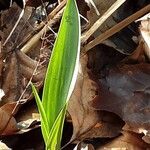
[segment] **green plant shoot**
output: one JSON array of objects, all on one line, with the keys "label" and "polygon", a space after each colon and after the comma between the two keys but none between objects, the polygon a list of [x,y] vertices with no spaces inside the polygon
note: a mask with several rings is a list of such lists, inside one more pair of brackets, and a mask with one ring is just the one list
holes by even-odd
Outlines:
[{"label": "green plant shoot", "polygon": [[41,125],[42,133],[47,150],[59,150],[61,145],[61,141],[66,109],[68,101],[74,88],[75,83],[77,76],[79,60],[80,48],[80,24],[79,15],[77,7],[75,0],[68,0],[64,11],[59,30],[57,38],[55,42],[50,60],[47,71],[45,79],[43,93],[42,97],[42,101],[41,101],[35,88],[32,83],[32,88],[41,117]]}]

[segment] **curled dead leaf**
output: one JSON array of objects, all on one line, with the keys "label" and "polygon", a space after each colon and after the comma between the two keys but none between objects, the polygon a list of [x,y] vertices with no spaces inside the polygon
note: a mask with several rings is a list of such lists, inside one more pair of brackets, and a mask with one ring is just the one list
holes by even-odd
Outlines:
[{"label": "curled dead leaf", "polygon": [[77,137],[81,134],[82,134],[91,128],[96,124],[98,120],[98,116],[96,112],[89,108],[88,103],[90,100],[94,98],[96,89],[96,83],[95,85],[94,81],[90,80],[88,75],[87,72],[86,63],[87,65],[87,56],[84,56],[81,60],[81,66],[79,74],[78,73],[78,78],[76,83],[75,88],[69,102],[68,111],[71,116],[73,125],[73,132],[72,139],[78,138]]},{"label": "curled dead leaf", "polygon": [[114,114],[110,114],[107,112],[97,111],[90,107],[89,103],[97,94],[98,87],[96,82],[90,78],[88,73],[89,71],[87,67],[87,56],[83,56],[80,61],[81,65],[80,71],[79,71],[77,80],[75,88],[69,102],[68,111],[71,117],[73,125],[73,131],[72,140],[76,139],[77,140],[81,140],[90,138],[105,137],[114,137],[119,135],[124,124],[124,123],[119,117]]},{"label": "curled dead leaf", "polygon": [[12,111],[13,111],[16,105],[16,103],[8,103],[4,105],[0,108],[0,133],[4,135],[8,135],[13,133],[17,131],[18,130],[17,125],[17,123],[15,119],[12,115]]},{"label": "curled dead leaf", "polygon": [[100,79],[100,83],[99,81],[100,87],[99,94],[91,103],[92,107],[96,109],[97,110],[103,110],[115,113],[119,116],[131,127],[138,130],[140,129],[149,130],[150,128],[150,123],[149,125],[150,119],[150,102],[149,104],[150,94],[150,65],[145,63],[146,64],[125,65],[119,66],[114,68],[110,70],[108,76],[107,75],[105,79]]}]

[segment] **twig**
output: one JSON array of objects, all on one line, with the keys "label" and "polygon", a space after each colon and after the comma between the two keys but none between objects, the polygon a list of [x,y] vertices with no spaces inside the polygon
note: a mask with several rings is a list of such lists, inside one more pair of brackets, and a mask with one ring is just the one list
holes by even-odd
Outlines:
[{"label": "twig", "polygon": [[12,35],[14,31],[19,23],[24,14],[24,8],[23,8],[20,14],[18,19],[13,28],[9,34],[3,45],[4,47]]},{"label": "twig", "polygon": [[127,0],[117,0],[103,15],[99,18],[87,32],[85,32],[81,38],[81,42],[84,43],[88,40],[91,35],[104,23],[112,14],[113,13]]},{"label": "twig", "polygon": [[98,16],[100,15],[100,13],[95,4],[93,1],[94,0],[89,0],[89,1],[93,7],[95,11]]},{"label": "twig", "polygon": [[54,18],[55,15],[62,9],[63,9],[66,4],[66,0],[64,0],[61,2],[60,3],[48,16],[48,20],[51,20],[49,19]]},{"label": "twig", "polygon": [[102,34],[97,37],[92,41],[86,45],[84,51],[85,49],[84,53],[85,53],[92,48],[97,45],[101,43],[105,40],[121,30],[127,26],[131,23],[136,20],[140,17],[149,12],[150,12],[150,4],[148,5],[135,13],[132,15],[128,17],[122,21],[111,28]]},{"label": "twig", "polygon": [[62,0],[64,1],[60,2],[60,4],[47,16],[46,21],[41,22],[40,25],[39,25],[37,30],[40,29],[45,26],[45,22],[49,22],[47,21],[53,19],[56,14],[60,11],[61,11],[61,10],[66,4],[66,0]]},{"label": "twig", "polygon": [[[61,5],[61,7],[62,9],[55,15],[54,16],[55,12],[54,11],[48,16],[49,18],[49,20],[45,26],[36,34],[24,45],[21,49],[22,52],[26,53],[33,47],[34,47],[35,44],[39,41],[43,34],[44,33],[50,30],[48,29],[53,26],[54,22],[55,23],[61,18],[64,8],[63,9],[62,6],[64,6],[65,3],[62,4],[64,5]],[[41,24],[43,25],[46,23]]]}]

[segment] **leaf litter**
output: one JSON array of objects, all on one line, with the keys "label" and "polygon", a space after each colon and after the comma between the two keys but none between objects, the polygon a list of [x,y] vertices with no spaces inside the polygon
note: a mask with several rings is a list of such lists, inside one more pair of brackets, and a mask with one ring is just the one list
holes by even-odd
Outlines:
[{"label": "leaf litter", "polygon": [[[96,43],[96,46],[88,51],[88,46],[90,41],[98,39],[100,34],[108,30],[116,24],[137,11],[133,8],[134,4],[129,1],[124,4],[109,17],[100,27],[100,28],[90,35],[82,47],[82,52],[80,60],[80,68],[75,88],[69,103],[68,110],[69,117],[66,118],[66,122],[71,121],[73,128],[73,134],[63,131],[71,137],[69,144],[78,143],[74,149],[83,149],[92,150],[111,149],[115,148],[122,149],[148,149],[150,141],[150,117],[149,106],[150,86],[149,45],[149,19],[140,20],[141,25],[139,29],[142,39],[137,36],[138,30],[134,30],[136,25],[133,22],[131,26],[127,26],[123,31],[116,34],[104,41],[103,44]],[[2,141],[5,136],[10,135],[16,137],[18,133],[24,137],[28,134],[32,136],[32,131],[37,132],[40,126],[39,122],[39,118],[34,118],[32,114],[37,113],[31,92],[31,88],[27,85],[31,80],[36,83],[38,91],[42,88],[45,73],[55,38],[59,26],[59,22],[65,2],[60,2],[59,5],[53,4],[51,8],[46,4],[47,13],[51,12],[48,16],[49,22],[46,21],[46,15],[39,21],[37,16],[42,14],[32,7],[37,7],[35,3],[28,0],[27,5],[33,6],[25,8],[25,14],[19,23],[8,42],[5,46],[1,48],[0,59],[0,73],[1,77],[0,84],[3,91],[0,110],[1,130],[0,128],[1,136],[3,133]],[[77,1],[82,18],[82,30],[84,36],[97,19],[107,11],[114,2],[113,0],[109,2],[105,0],[97,1],[95,0],[94,3],[96,10],[86,2]],[[14,3],[12,7],[1,13],[0,35],[2,39],[1,44],[3,43],[11,31],[21,9]],[[144,4],[139,2],[135,6],[138,10],[147,5],[147,12],[149,8],[146,1]],[[124,9],[130,6],[131,12],[125,13]],[[127,36],[131,30],[137,33],[132,36]],[[10,148],[15,147],[16,142],[14,142]],[[47,29],[46,25],[49,25],[52,30]],[[100,16],[94,12],[99,10]],[[5,143],[9,143],[9,140],[5,140]],[[133,36],[139,43],[134,41]],[[67,145],[64,149],[70,148]],[[17,15],[12,15],[15,11]],[[16,105],[17,109],[13,112]],[[42,6],[39,10],[42,12]],[[37,146],[28,146],[31,148]],[[38,5],[42,5],[39,1]],[[28,147],[23,145],[21,146]]]}]

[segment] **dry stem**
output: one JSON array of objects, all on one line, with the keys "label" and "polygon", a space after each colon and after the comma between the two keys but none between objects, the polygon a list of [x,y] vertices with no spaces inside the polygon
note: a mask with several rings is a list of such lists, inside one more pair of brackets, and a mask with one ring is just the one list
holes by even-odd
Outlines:
[{"label": "dry stem", "polygon": [[150,4],[148,5],[135,13],[132,15],[128,17],[122,21],[111,28],[102,34],[97,37],[92,41],[86,45],[84,53],[86,52],[95,46],[101,43],[105,40],[121,30],[127,26],[131,23],[136,20],[140,17],[149,12],[150,12]]}]

